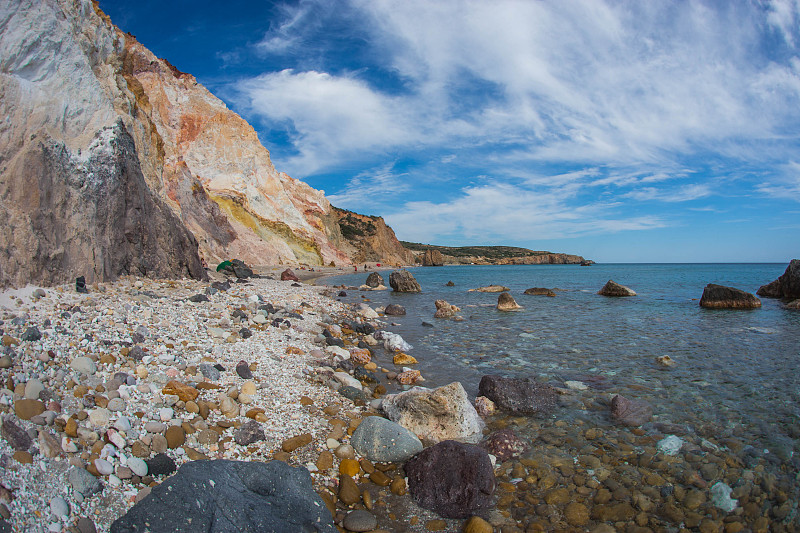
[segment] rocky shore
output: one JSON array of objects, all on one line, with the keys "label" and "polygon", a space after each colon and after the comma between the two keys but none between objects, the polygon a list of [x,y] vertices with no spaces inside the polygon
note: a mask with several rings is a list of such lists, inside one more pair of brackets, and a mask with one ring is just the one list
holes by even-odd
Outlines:
[{"label": "rocky shore", "polygon": [[[710,425],[691,432],[686,426],[661,422],[654,406],[591,381],[542,382],[534,376],[484,376],[478,398],[469,398],[458,381],[432,389],[411,388],[426,383],[406,342],[390,329],[390,321],[405,309],[370,306],[370,291],[387,289],[376,273],[362,288],[333,289],[280,280],[282,267],[260,271],[272,278],[226,279],[212,272],[212,282],[134,279],[90,286],[87,294],[77,293],[74,286],[8,291],[0,298],[3,352],[0,356],[0,531],[138,531],[146,521],[178,520],[195,525],[219,519],[231,505],[243,511],[229,515],[286,532],[308,526],[325,531],[452,531],[513,533],[535,531],[649,532],[662,531],[798,531],[796,458],[762,453],[734,432]],[[282,526],[255,511],[283,505],[294,509]],[[175,495],[197,494],[198,508],[182,508]],[[451,311],[431,320],[463,320],[446,301],[436,307]],[[336,301],[347,291],[360,295],[359,306]],[[597,426],[582,414],[603,412],[607,422]],[[326,271],[294,271],[310,281]]]}]

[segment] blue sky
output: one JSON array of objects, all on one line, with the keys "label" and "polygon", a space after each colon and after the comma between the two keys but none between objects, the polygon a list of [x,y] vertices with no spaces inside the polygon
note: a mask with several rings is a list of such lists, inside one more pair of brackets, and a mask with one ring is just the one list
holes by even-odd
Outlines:
[{"label": "blue sky", "polygon": [[500,244],[574,253],[603,262],[785,262],[800,256],[800,0],[641,2],[588,0],[486,1],[375,0],[278,2],[181,0],[167,2],[99,0],[114,22],[181,70],[189,72],[255,127],[278,169],[323,190],[335,206],[384,217],[402,240],[449,245]]}]

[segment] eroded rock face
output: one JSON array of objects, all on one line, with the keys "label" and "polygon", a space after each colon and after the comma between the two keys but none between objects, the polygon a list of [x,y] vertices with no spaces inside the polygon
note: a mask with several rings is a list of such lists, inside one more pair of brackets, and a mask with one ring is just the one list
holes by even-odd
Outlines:
[{"label": "eroded rock face", "polygon": [[404,466],[408,479],[410,493],[416,502],[424,508],[432,510],[444,517],[451,518],[466,518],[486,510],[490,505],[495,486],[495,477],[491,462],[486,451],[478,446],[447,440],[426,449],[407,461]]},{"label": "eroded rock face", "polygon": [[614,297],[622,297],[635,296],[637,293],[628,287],[621,285],[617,283],[610,279],[606,284],[597,294],[605,296]]},{"label": "eroded rock face", "polygon": [[293,468],[281,461],[261,462],[245,462],[224,460],[191,461],[181,466],[177,473],[152,489],[151,493],[111,525],[111,532],[124,533],[147,530],[153,533],[183,531],[225,532],[230,531],[275,531],[288,532],[303,531],[336,532],[331,516],[321,498],[314,492],[310,474],[303,468]]},{"label": "eroded rock face", "polygon": [[557,394],[554,388],[546,384],[539,383],[530,378],[506,378],[494,375],[487,375],[482,378],[479,384],[480,395],[487,397],[499,407],[517,414],[540,415],[546,415],[554,410],[557,399]]},{"label": "eroded rock face", "polygon": [[370,287],[375,288],[384,285],[384,280],[382,276],[377,272],[373,272],[368,275],[365,284]]},{"label": "eroded rock face", "polygon": [[793,259],[787,267],[784,273],[776,280],[759,288],[756,295],[771,298],[777,298],[796,299],[800,298],[800,259]]},{"label": "eroded rock face", "polygon": [[719,309],[752,309],[761,307],[761,301],[753,295],[739,289],[713,284],[708,284],[705,288],[699,304],[701,307]]},{"label": "eroded rock face", "polygon": [[480,440],[485,425],[468,398],[466,392],[460,382],[454,382],[448,385],[431,390],[423,387],[415,387],[408,391],[386,396],[382,403],[382,408],[387,417],[419,436],[423,441],[434,443],[451,439],[474,443]]},{"label": "eroded rock face", "polygon": [[444,259],[441,252],[438,250],[433,250],[429,249],[424,252],[422,263],[423,266],[443,266],[444,262]]},{"label": "eroded rock face", "polygon": [[521,308],[516,302],[509,292],[501,292],[498,297],[497,309],[501,311],[510,311],[517,310]]},{"label": "eroded rock face", "polygon": [[390,275],[389,281],[390,285],[395,292],[421,292],[421,288],[419,284],[412,274],[403,268],[402,270],[393,271]]}]

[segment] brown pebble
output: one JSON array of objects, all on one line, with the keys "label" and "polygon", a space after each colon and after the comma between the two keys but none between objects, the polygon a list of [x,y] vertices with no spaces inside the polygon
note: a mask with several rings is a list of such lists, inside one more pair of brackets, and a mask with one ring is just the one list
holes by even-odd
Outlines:
[{"label": "brown pebble", "polygon": [[374,472],[369,475],[369,479],[374,483],[379,486],[389,486],[392,481],[386,474],[379,470],[375,470]]},{"label": "brown pebble", "polygon": [[273,454],[273,459],[288,463],[291,457],[289,453],[282,451],[278,451]]},{"label": "brown pebble", "polygon": [[356,476],[360,471],[360,467],[359,462],[354,459],[344,459],[340,461],[339,470],[340,474],[346,475],[352,477]]},{"label": "brown pebble", "polygon": [[135,457],[142,458],[146,458],[150,456],[150,452],[149,447],[139,440],[137,440],[132,444],[131,448],[131,452]]},{"label": "brown pebble", "polygon": [[330,451],[326,450],[321,452],[317,460],[316,465],[319,471],[323,472],[329,470],[333,465],[333,455]]},{"label": "brown pebble", "polygon": [[482,518],[478,516],[473,516],[464,524],[463,529],[463,533],[493,533],[493,528],[487,521]]},{"label": "brown pebble", "polygon": [[308,433],[292,437],[284,441],[281,446],[282,450],[288,453],[292,452],[298,448],[308,444],[312,441],[312,436]]},{"label": "brown pebble", "polygon": [[360,501],[361,497],[361,493],[356,483],[350,476],[344,475],[339,475],[339,484],[338,499],[347,505],[352,505]]},{"label": "brown pebble", "polygon": [[300,404],[306,406],[313,405],[313,401],[310,397],[306,396],[301,396],[300,400]]},{"label": "brown pebble", "polygon": [[194,461],[199,460],[206,460],[210,459],[208,456],[188,446],[183,446],[183,449],[186,453],[190,460]]},{"label": "brown pebble", "polygon": [[29,420],[34,416],[41,414],[45,411],[45,404],[39,400],[27,399],[21,399],[14,402],[15,415],[22,420]]},{"label": "brown pebble", "polygon": [[374,472],[375,468],[371,461],[365,458],[358,460],[362,470],[368,474],[370,474]]},{"label": "brown pebble", "polygon": [[393,494],[401,496],[406,494],[407,490],[406,482],[404,478],[400,476],[396,476],[391,482],[390,486],[390,490]]},{"label": "brown pebble", "polygon": [[175,449],[184,444],[186,439],[184,429],[180,426],[170,426],[167,430],[165,436],[167,443],[167,447],[170,449]]},{"label": "brown pebble", "polygon": [[445,520],[436,519],[434,520],[430,520],[426,522],[425,526],[428,531],[443,531],[447,528],[447,524]]},{"label": "brown pebble", "polygon": [[32,464],[33,458],[30,452],[22,450],[17,450],[13,455],[13,459],[22,464]]},{"label": "brown pebble", "polygon": [[73,438],[77,438],[77,433],[78,425],[76,420],[71,416],[67,421],[64,427],[64,433],[68,436]]},{"label": "brown pebble", "polygon": [[366,508],[366,509],[371,511],[373,508],[373,500],[371,492],[368,490],[364,490],[362,494],[363,503]]},{"label": "brown pebble", "polygon": [[568,523],[573,526],[585,526],[589,521],[590,517],[588,508],[581,503],[575,502],[571,502],[566,507],[564,513],[565,518]]}]

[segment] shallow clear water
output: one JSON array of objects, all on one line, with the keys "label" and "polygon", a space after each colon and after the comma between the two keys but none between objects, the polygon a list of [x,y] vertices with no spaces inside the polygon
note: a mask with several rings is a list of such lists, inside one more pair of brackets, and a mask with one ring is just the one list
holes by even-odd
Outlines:
[{"label": "shallow clear water", "polygon": [[[706,283],[728,285],[752,292],[783,274],[786,264],[605,264],[586,267],[563,265],[509,266],[460,266],[410,269],[424,290],[418,294],[350,291],[345,301],[361,302],[364,295],[373,307],[395,302],[406,307],[407,316],[388,318],[400,325],[386,328],[400,334],[415,347],[409,352],[421,362],[418,366],[430,387],[458,380],[474,396],[481,376],[491,373],[513,376],[531,375],[560,387],[566,379],[590,383],[590,395],[617,393],[649,401],[654,407],[656,422],[681,425],[688,432],[720,436],[734,434],[786,460],[799,450],[796,438],[800,432],[800,312],[783,309],[779,301],[764,298],[759,310],[706,310],[697,305]],[[489,284],[506,285],[523,310],[503,313],[495,310],[498,294],[466,291]],[[555,415],[563,421],[580,417],[595,425],[608,425],[607,414],[597,410],[562,409]],[[637,291],[637,297],[607,298],[595,294],[610,278]],[[436,298],[461,307],[462,322],[433,319]],[[366,273],[324,279],[327,285],[361,285]],[[523,295],[524,289],[532,287],[559,288],[556,298]],[[654,358],[667,354],[678,364],[666,370]],[[391,367],[388,355],[379,363]],[[444,286],[451,279],[455,287]]]}]

